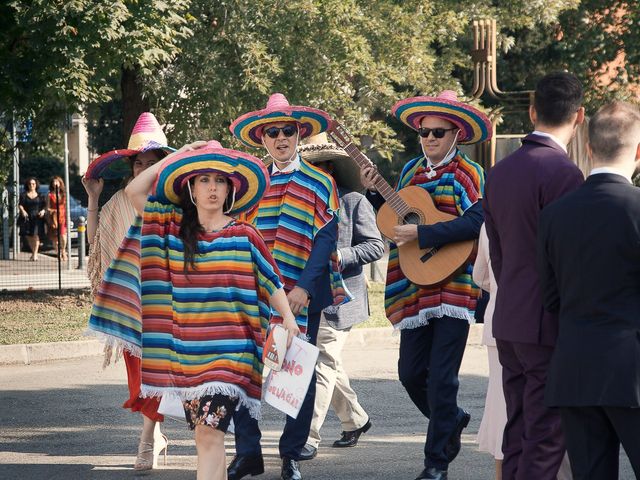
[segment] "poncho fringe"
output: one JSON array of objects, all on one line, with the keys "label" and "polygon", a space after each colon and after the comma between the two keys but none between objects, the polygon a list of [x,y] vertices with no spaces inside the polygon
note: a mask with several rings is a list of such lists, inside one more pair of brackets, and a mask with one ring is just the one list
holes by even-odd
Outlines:
[{"label": "poncho fringe", "polygon": [[238,397],[239,401],[239,406],[243,406],[247,408],[251,417],[259,420],[261,416],[261,401],[250,398],[246,395],[245,391],[235,385],[219,382],[211,382],[206,384],[195,387],[180,388],[170,387],[154,387],[143,384],[141,388],[141,395],[143,398],[154,397],[161,397],[168,392],[178,397],[182,401],[192,400],[204,397],[202,396],[219,394],[231,397]]}]

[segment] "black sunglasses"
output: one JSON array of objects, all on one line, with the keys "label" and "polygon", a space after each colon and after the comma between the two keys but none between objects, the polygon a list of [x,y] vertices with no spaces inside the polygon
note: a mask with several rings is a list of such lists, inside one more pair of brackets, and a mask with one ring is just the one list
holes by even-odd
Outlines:
[{"label": "black sunglasses", "polygon": [[283,127],[271,127],[264,129],[264,133],[271,138],[274,139],[278,137],[281,130],[285,137],[291,137],[297,133],[297,127],[293,125],[287,125]]},{"label": "black sunglasses", "polygon": [[450,128],[430,128],[420,127],[418,130],[419,135],[423,138],[427,138],[432,133],[435,138],[443,138],[448,131],[458,130],[458,127]]}]

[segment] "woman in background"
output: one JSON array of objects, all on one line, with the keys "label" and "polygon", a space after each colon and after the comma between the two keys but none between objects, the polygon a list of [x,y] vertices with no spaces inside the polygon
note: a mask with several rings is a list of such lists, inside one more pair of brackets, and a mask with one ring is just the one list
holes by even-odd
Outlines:
[{"label": "woman in background", "polygon": [[[136,217],[135,210],[124,192],[124,188],[117,191],[104,205],[98,214],[99,198],[104,186],[104,179],[119,179],[125,177],[124,186],[142,172],[166,156],[169,151],[174,151],[167,144],[167,138],[153,114],[145,112],[139,118],[134,127],[127,149],[119,149],[102,154],[91,163],[82,181],[88,195],[87,238],[90,245],[88,265],[87,270],[93,294],[95,298],[109,265],[116,255]],[[138,453],[134,465],[134,470],[149,470],[157,466],[158,457],[164,450],[166,462],[167,439],[160,429],[160,425],[164,418],[158,411],[159,402],[157,398],[141,398],[140,393],[140,348],[133,346],[104,330],[95,330],[90,321],[89,330],[93,333],[106,338],[105,363],[109,363],[112,353],[112,346],[117,346],[116,359],[122,355],[126,364],[129,396],[122,407],[142,414],[143,424],[138,447]]]},{"label": "woman in background", "polygon": [[502,463],[504,456],[502,452],[503,433],[507,418],[506,413],[506,405],[502,385],[502,369],[498,357],[496,342],[492,334],[492,320],[497,292],[497,286],[490,263],[488,240],[484,224],[480,233],[477,256],[474,264],[473,275],[473,281],[482,289],[490,294],[489,300],[485,311],[482,344],[486,345],[489,359],[489,380],[485,403],[484,412],[478,432],[478,438],[479,450],[492,454],[495,460],[496,480],[502,480]]},{"label": "woman in background", "polygon": [[31,251],[30,261],[37,261],[40,242],[40,236],[45,235],[44,223],[44,219],[46,211],[46,198],[38,193],[39,183],[37,179],[33,177],[29,177],[24,184],[24,192],[20,195],[19,202],[19,208],[22,218],[20,234],[26,237],[28,243]]},{"label": "woman in background", "polygon": [[61,177],[55,175],[51,180],[49,186],[49,192],[47,196],[47,213],[48,235],[52,242],[58,258],[60,258],[64,261],[68,260],[66,249],[67,235],[66,202],[65,186]]}]

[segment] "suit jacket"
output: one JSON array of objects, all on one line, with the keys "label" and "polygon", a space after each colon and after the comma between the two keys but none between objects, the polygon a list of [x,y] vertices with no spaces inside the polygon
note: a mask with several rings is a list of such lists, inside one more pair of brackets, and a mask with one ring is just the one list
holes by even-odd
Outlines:
[{"label": "suit jacket", "polygon": [[548,406],[589,406],[640,407],[640,191],[621,176],[613,174],[599,174],[590,176],[582,187],[543,210],[540,221],[539,238],[539,266],[545,307],[552,312],[559,312],[559,333],[547,381],[546,399]]},{"label": "suit jacket", "polygon": [[498,287],[493,322],[493,334],[496,339],[520,343],[553,346],[557,335],[557,316],[544,311],[541,299],[538,272],[536,266],[536,242],[539,214],[546,205],[578,187],[583,181],[583,174],[570,160],[562,148],[549,138],[531,134],[524,138],[522,146],[491,169],[487,178],[483,203],[492,266]]},{"label": "suit jacket", "polygon": [[333,303],[333,298],[330,279],[329,262],[331,255],[336,249],[338,230],[338,221],[334,218],[316,234],[311,252],[303,270],[296,285],[302,288],[309,293],[311,297],[308,308],[308,315],[318,314],[326,307]]},{"label": "suit jacket", "polygon": [[376,216],[372,206],[363,195],[357,192],[349,192],[339,187],[340,203],[340,219],[338,229],[338,241],[337,245],[341,260],[341,271],[345,284],[354,297],[352,301],[336,309],[330,308],[324,311],[325,317],[330,326],[340,330],[344,330],[367,320],[369,315],[369,308],[366,278],[363,270],[363,266],[381,258],[384,253],[384,243],[376,226]]}]

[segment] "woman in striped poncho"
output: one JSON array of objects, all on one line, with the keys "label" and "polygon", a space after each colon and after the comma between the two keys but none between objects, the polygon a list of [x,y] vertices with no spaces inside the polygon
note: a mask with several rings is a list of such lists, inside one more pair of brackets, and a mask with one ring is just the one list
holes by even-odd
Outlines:
[{"label": "woman in striped poncho", "polygon": [[[161,128],[154,115],[149,112],[143,112],[134,126],[127,148],[106,152],[92,161],[82,181],[88,196],[87,235],[90,246],[87,272],[89,276],[94,302],[100,304],[99,290],[112,261],[118,254],[119,249],[136,218],[136,212],[121,188],[98,210],[99,199],[103,190],[104,180],[124,179],[125,184],[140,173],[166,156],[171,149]],[[89,322],[88,333],[97,336],[105,341],[105,366],[110,363],[114,347],[116,360],[122,355],[126,367],[129,398],[123,403],[123,408],[142,413],[143,423],[134,470],[150,470],[156,466],[159,454],[164,450],[166,462],[167,438],[160,430],[160,425],[164,418],[158,411],[158,398],[140,398],[140,357],[139,338],[141,329],[139,314],[130,320],[137,325],[138,342],[128,341],[117,334],[118,329],[108,328],[116,324],[103,322],[98,329],[93,321]]]},{"label": "woman in striped poncho", "polygon": [[195,430],[199,480],[226,479],[224,436],[234,411],[240,405],[246,406],[254,417],[259,417],[262,379],[262,349],[270,315],[270,303],[284,319],[283,325],[289,332],[289,339],[300,333],[282,287],[279,271],[258,231],[249,224],[235,220],[233,216],[255,205],[261,198],[269,183],[265,167],[259,159],[236,151],[222,148],[218,142],[198,142],[184,147],[161,163],[149,168],[130,183],[126,192],[137,211],[143,214],[141,241],[142,353],[142,393],[148,396],[176,395],[183,401],[187,422]]}]

